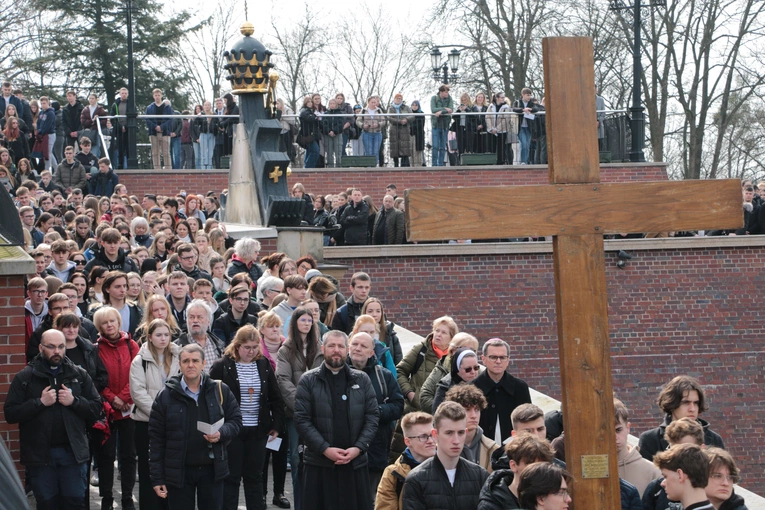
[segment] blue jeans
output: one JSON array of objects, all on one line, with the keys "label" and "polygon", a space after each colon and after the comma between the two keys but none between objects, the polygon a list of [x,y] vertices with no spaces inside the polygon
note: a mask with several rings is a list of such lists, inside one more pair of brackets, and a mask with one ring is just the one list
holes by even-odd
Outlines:
[{"label": "blue jeans", "polygon": [[201,169],[201,154],[200,143],[196,142],[192,142],[193,146],[194,158],[194,169]]},{"label": "blue jeans", "polygon": [[202,133],[200,136],[200,169],[212,169],[212,163],[215,141],[215,135],[208,133]]},{"label": "blue jeans", "polygon": [[528,161],[531,138],[530,128],[526,127],[521,127],[518,136],[520,144],[520,160],[521,164],[526,164]]},{"label": "blue jeans", "polygon": [[172,168],[175,169],[182,169],[181,154],[181,141],[179,136],[171,137],[171,146]]},{"label": "blue jeans", "polygon": [[382,132],[364,132],[361,134],[362,142],[363,142],[365,155],[374,155],[379,165],[379,152],[380,146],[382,142]]},{"label": "blue jeans", "polygon": [[447,145],[448,129],[444,128],[432,128],[432,166],[445,166],[445,158]]},{"label": "blue jeans", "polygon": [[319,158],[319,145],[317,141],[313,141],[307,148],[304,157],[304,168],[316,168]]},{"label": "blue jeans", "polygon": [[48,465],[42,466],[30,466],[28,469],[35,498],[37,502],[38,508],[84,508],[85,496],[88,485],[87,475],[88,469],[87,462],[77,463],[73,453],[70,448],[59,448],[55,447],[50,449],[50,461]]},{"label": "blue jeans", "polygon": [[299,440],[298,434],[294,423],[294,419],[287,418],[286,422],[289,441],[289,458],[291,469],[291,473],[295,506],[295,510],[300,510],[302,507],[302,480],[298,477],[299,461],[299,456],[298,452]]},{"label": "blue jeans", "polygon": [[342,154],[343,156],[347,156],[347,148],[349,139],[349,135],[348,131],[344,131],[342,135],[342,145],[343,143],[342,150]]}]

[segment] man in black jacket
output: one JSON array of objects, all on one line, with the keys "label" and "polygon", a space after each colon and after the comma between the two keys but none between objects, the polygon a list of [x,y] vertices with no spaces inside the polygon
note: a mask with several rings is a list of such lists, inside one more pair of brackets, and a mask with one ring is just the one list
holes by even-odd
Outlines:
[{"label": "man in black jacket", "polygon": [[251,299],[250,286],[245,283],[241,283],[229,289],[228,295],[228,299],[230,306],[229,310],[214,321],[212,329],[213,333],[227,345],[230,344],[239,329],[246,324],[256,325],[258,321],[258,316],[250,315],[247,311]]},{"label": "man in black jacket", "polygon": [[71,90],[66,93],[67,104],[62,109],[62,122],[65,134],[65,146],[74,146],[78,139],[79,133],[82,129],[81,118],[81,114],[84,107],[82,103],[77,98],[75,90]]},{"label": "man in black jacket", "polygon": [[[233,394],[227,385],[209,378],[204,372],[205,352],[198,344],[190,344],[183,347],[180,353],[180,375],[172,377],[166,382],[165,387],[157,396],[152,407],[149,423],[150,453],[150,478],[155,491],[159,497],[168,499],[170,510],[182,510],[193,508],[197,499],[199,508],[218,510],[222,509],[224,481],[229,473],[226,446],[239,432],[242,426],[241,412]],[[214,424],[222,419],[224,423],[219,429],[209,433],[199,431],[197,423]]]},{"label": "man in black jacket", "polygon": [[370,486],[372,494],[376,494],[378,485],[385,469],[388,465],[388,456],[395,423],[401,417],[404,406],[404,399],[395,376],[390,371],[379,364],[375,352],[375,341],[368,333],[358,333],[351,337],[349,347],[349,363],[352,367],[365,373],[370,379],[377,399],[379,410],[379,423],[377,432],[368,452],[369,462]]},{"label": "man in black jacket", "polygon": [[343,331],[347,334],[351,333],[357,317],[361,315],[361,311],[368,297],[371,290],[371,279],[367,273],[361,272],[352,274],[351,285],[352,296],[338,309],[331,323],[331,329]]},{"label": "man in black jacket", "polygon": [[661,392],[657,399],[657,404],[665,414],[664,422],[658,427],[647,431],[641,434],[638,447],[641,455],[649,461],[653,461],[654,455],[669,448],[669,444],[665,438],[665,428],[674,421],[686,417],[696,420],[702,427],[704,431],[704,444],[724,448],[723,440],[718,434],[711,430],[708,422],[699,418],[699,415],[708,409],[703,388],[698,380],[689,376],[684,375],[674,377]]},{"label": "man in black jacket", "polygon": [[511,375],[506,371],[509,363],[510,346],[500,338],[492,338],[483,345],[483,362],[487,369],[474,380],[473,384],[481,390],[486,398],[488,405],[481,413],[480,425],[485,436],[494,439],[496,443],[501,445],[511,434],[513,427],[510,417],[515,408],[522,404],[531,404],[531,399],[528,385],[522,380]]},{"label": "man in black jacket", "polygon": [[87,467],[90,457],[88,445],[87,427],[98,419],[102,405],[100,397],[88,373],[75,365],[66,356],[66,341],[63,333],[56,329],[44,332],[39,349],[40,354],[13,379],[4,407],[5,418],[9,424],[20,424],[21,462],[28,469],[38,508],[80,508],[83,504],[87,488]]},{"label": "man in black jacket", "polygon": [[368,239],[369,207],[363,199],[362,191],[358,189],[353,189],[351,195],[351,201],[344,210],[339,220],[340,225],[345,229],[344,237],[345,245],[368,245]]},{"label": "man in black jacket", "polygon": [[479,494],[488,476],[488,472],[480,466],[461,457],[466,437],[466,411],[461,405],[455,402],[448,401],[441,404],[435,412],[433,433],[437,443],[436,456],[425,461],[411,471],[406,479],[403,491],[403,510],[474,510],[478,507]]},{"label": "man in black jacket", "polygon": [[107,228],[101,233],[99,249],[95,253],[94,258],[89,261],[84,269],[85,274],[88,275],[93,267],[100,266],[106,267],[110,271],[116,270],[121,271],[126,274],[130,272],[139,272],[140,270],[134,261],[126,255],[125,251],[120,247],[121,237],[119,230],[112,228]]},{"label": "man in black jacket", "polygon": [[369,490],[369,481],[367,452],[377,433],[379,417],[379,405],[369,377],[364,373],[351,368],[346,364],[348,338],[342,331],[331,331],[326,334],[322,347],[324,362],[320,367],[307,372],[300,378],[295,397],[294,420],[297,431],[306,448],[304,452],[305,471],[303,493],[311,496],[302,500],[302,506],[296,501],[296,507],[305,510],[330,510],[340,508],[351,510],[372,509],[373,496]]},{"label": "man in black jacket", "polygon": [[176,252],[178,255],[179,265],[174,268],[174,270],[179,270],[184,272],[187,276],[197,280],[201,278],[208,280],[211,284],[213,281],[211,275],[207,272],[199,268],[197,264],[198,258],[198,252],[196,246],[189,243],[182,243],[176,248]]}]

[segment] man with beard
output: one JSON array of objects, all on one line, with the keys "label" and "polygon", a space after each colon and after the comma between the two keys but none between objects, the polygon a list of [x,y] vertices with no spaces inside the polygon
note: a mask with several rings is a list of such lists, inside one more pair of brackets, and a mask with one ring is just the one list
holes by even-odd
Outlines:
[{"label": "man with beard", "polygon": [[28,470],[38,508],[83,508],[87,487],[87,464],[90,458],[87,433],[87,426],[98,419],[102,404],[96,389],[87,371],[73,364],[66,356],[66,342],[63,332],[50,329],[43,334],[38,356],[15,376],[11,384],[4,407],[5,418],[9,424],[20,424],[21,462]]},{"label": "man with beard", "polygon": [[190,301],[186,310],[186,319],[187,333],[185,332],[179,337],[176,343],[182,347],[191,344],[196,344],[203,348],[204,354],[204,371],[208,374],[213,363],[222,357],[225,347],[222,341],[213,334],[208,331],[213,319],[213,312],[205,301],[198,299]]},{"label": "man with beard", "polygon": [[294,420],[297,431],[306,448],[304,452],[305,473],[303,494],[311,494],[312,498],[304,498],[302,510],[327,510],[341,508],[350,510],[371,509],[373,500],[369,490],[369,480],[367,452],[376,435],[379,418],[378,402],[369,377],[363,372],[353,369],[346,364],[348,336],[340,331],[330,331],[325,336],[322,348],[324,360],[321,366],[305,373],[299,381],[295,397]]}]

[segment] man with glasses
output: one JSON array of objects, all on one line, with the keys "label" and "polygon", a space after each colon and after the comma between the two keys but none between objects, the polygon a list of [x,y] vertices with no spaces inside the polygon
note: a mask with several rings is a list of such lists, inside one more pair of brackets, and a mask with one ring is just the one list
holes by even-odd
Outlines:
[{"label": "man with glasses", "polygon": [[27,294],[28,298],[25,303],[25,313],[26,341],[28,342],[32,334],[42,322],[48,313],[47,294],[47,283],[42,277],[35,277],[29,280],[27,287]]},{"label": "man with glasses", "polygon": [[[80,321],[80,334],[83,338],[90,339],[93,344],[97,342],[99,334],[93,322],[87,318],[83,316],[81,311],[78,306],[79,300],[77,288],[71,283],[65,283],[58,290],[58,292],[67,296],[69,305],[69,310],[77,316]],[[82,330],[85,330],[86,335],[82,335]]]},{"label": "man with glasses", "polygon": [[417,411],[409,413],[402,418],[401,425],[404,435],[405,450],[395,463],[386,468],[378,485],[375,506],[375,510],[400,510],[402,506],[402,494],[404,482],[410,471],[426,460],[433,457],[436,451],[436,440],[432,433],[433,427],[433,416],[427,413]]},{"label": "man with glasses", "polygon": [[461,457],[467,434],[466,410],[456,402],[445,401],[439,406],[435,413],[432,433],[436,440],[436,455],[420,464],[409,473],[404,484],[402,501],[404,510],[423,510],[437,508],[452,508],[458,510],[475,510],[478,505],[480,492],[488,476],[488,472],[478,465]]},{"label": "man with glasses", "polygon": [[19,216],[21,220],[22,224],[24,228],[31,232],[34,228],[36,218],[35,211],[33,207],[29,205],[26,205],[19,208]]},{"label": "man with glasses", "polygon": [[[388,456],[395,423],[401,417],[404,406],[404,399],[395,376],[388,370],[378,364],[374,349],[375,341],[368,333],[357,333],[350,338],[348,362],[354,369],[364,372],[370,379],[376,396],[379,409],[379,422],[377,431],[368,451],[371,494],[375,494],[384,471],[388,464]],[[318,322],[318,316],[314,320]]]},{"label": "man with glasses", "polygon": [[75,365],[66,356],[66,341],[63,333],[57,330],[49,330],[44,333],[38,349],[39,354],[13,378],[4,407],[5,417],[8,424],[20,424],[21,462],[28,470],[38,508],[82,508],[87,490],[87,464],[90,458],[87,432],[89,425],[98,419],[102,405],[100,397],[88,373]]},{"label": "man with glasses", "polygon": [[177,252],[179,260],[179,265],[175,268],[184,272],[189,277],[195,280],[202,279],[207,279],[212,285],[213,281],[211,275],[197,266],[198,254],[196,246],[189,243],[182,243],[177,248]]},{"label": "man with glasses", "polygon": [[259,287],[263,295],[263,300],[259,303],[264,311],[267,311],[271,308],[274,298],[284,291],[284,282],[279,278],[272,276],[268,276],[259,283]]},{"label": "man with glasses", "polygon": [[498,444],[502,444],[511,434],[513,427],[510,417],[513,412],[519,405],[531,403],[531,399],[528,384],[507,372],[509,361],[510,347],[506,342],[498,338],[492,338],[484,344],[482,352],[483,360],[486,370],[473,381],[474,385],[483,392],[488,404],[481,414],[480,424],[485,436],[493,439]]},{"label": "man with glasses", "polygon": [[239,329],[243,326],[247,324],[257,325],[258,317],[247,313],[247,309],[251,299],[250,287],[245,283],[242,283],[230,288],[228,294],[228,298],[230,305],[228,312],[222,314],[213,324],[213,333],[227,345],[231,342]]}]

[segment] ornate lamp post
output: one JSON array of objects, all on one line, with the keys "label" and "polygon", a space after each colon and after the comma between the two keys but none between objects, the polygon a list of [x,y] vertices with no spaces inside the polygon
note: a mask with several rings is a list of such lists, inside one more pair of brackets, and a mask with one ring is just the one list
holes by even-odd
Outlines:
[{"label": "ornate lamp post", "polygon": [[[460,51],[455,48],[450,51],[447,55],[447,59],[442,62],[442,55],[440,48],[445,46],[436,46],[430,52],[433,75],[433,79],[444,84],[449,84],[450,80],[455,81],[458,77],[457,72],[459,67]],[[451,69],[451,75],[449,72]]]},{"label": "ornate lamp post", "polygon": [[613,11],[633,10],[633,88],[630,125],[632,137],[630,156],[630,162],[645,162],[644,152],[645,136],[645,117],[641,99],[642,95],[641,87],[643,70],[641,60],[640,42],[641,28],[641,8],[646,7],[657,7],[666,5],[665,0],[648,0],[648,3],[643,3],[639,0],[634,0],[634,5],[627,5],[621,0],[610,0],[609,9]]}]

